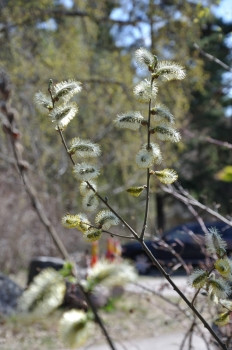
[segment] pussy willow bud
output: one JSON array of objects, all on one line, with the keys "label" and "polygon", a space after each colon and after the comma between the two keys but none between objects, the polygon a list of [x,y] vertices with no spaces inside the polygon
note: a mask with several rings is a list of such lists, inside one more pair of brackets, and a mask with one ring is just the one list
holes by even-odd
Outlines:
[{"label": "pussy willow bud", "polygon": [[150,99],[155,98],[157,94],[158,90],[158,88],[155,82],[154,81],[151,87],[151,81],[147,80],[142,81],[135,86],[133,92],[138,101],[146,103],[150,101]]},{"label": "pussy willow bud", "polygon": [[148,68],[152,71],[154,70],[155,60],[155,58],[147,49],[143,48],[139,48],[139,49],[135,51],[135,59],[139,66],[140,66],[143,68]]},{"label": "pussy willow bud", "polygon": [[88,181],[88,184],[86,181],[82,181],[80,184],[80,193],[82,196],[86,196],[88,193],[92,193],[94,192],[89,185],[90,184],[95,191],[97,191],[97,187],[96,183],[92,181]]},{"label": "pussy willow bud", "polygon": [[69,149],[69,153],[71,154],[75,154],[79,157],[96,157],[100,155],[101,151],[100,152],[100,147],[96,144],[88,140],[83,140],[79,138],[73,138],[71,141],[71,145]]},{"label": "pussy willow bud", "polygon": [[214,254],[215,252],[219,258],[221,258],[226,254],[226,250],[225,250],[227,245],[220,235],[217,229],[212,227],[207,230],[209,231],[206,236],[206,243],[207,249],[210,253]]},{"label": "pussy willow bud", "polygon": [[208,272],[201,269],[197,269],[199,270],[194,270],[192,274],[190,275],[189,279],[189,283],[195,288],[200,288],[204,287],[205,284],[207,280],[208,276]]},{"label": "pussy willow bud", "polygon": [[109,210],[103,210],[99,212],[96,217],[95,220],[96,225],[97,225],[104,230],[108,230],[111,226],[117,225],[119,224],[119,220],[114,213],[113,213]]},{"label": "pussy willow bud", "polygon": [[78,226],[80,222],[80,217],[77,215],[72,215],[69,214],[65,215],[62,219],[62,223],[64,227],[70,228],[74,228]]},{"label": "pussy willow bud", "polygon": [[64,343],[73,348],[78,347],[84,344],[87,339],[89,335],[89,331],[87,314],[82,311],[73,309],[64,313],[60,321],[59,326],[59,334]]},{"label": "pussy willow bud", "polygon": [[121,128],[125,128],[133,130],[137,130],[139,129],[144,118],[143,117],[140,112],[134,111],[136,112],[128,112],[117,116],[117,117],[114,122],[116,127]]},{"label": "pussy willow bud", "polygon": [[136,280],[137,276],[135,269],[133,266],[126,262],[121,263],[113,262],[109,262],[105,260],[102,260],[97,263],[94,266],[89,272],[87,279],[87,289],[92,290],[95,286],[99,284],[104,285],[109,287],[116,286],[124,285],[125,283],[132,282]]},{"label": "pussy willow bud", "polygon": [[232,301],[230,300],[224,299],[220,299],[220,304],[224,307],[232,312]]},{"label": "pussy willow bud", "polygon": [[82,213],[80,213],[77,215],[79,219],[78,225],[77,223],[76,227],[77,229],[83,233],[84,233],[89,229],[90,225],[90,223],[86,215]]},{"label": "pussy willow bud", "polygon": [[177,180],[178,178],[178,176],[174,169],[165,169],[160,171],[155,171],[155,175],[157,176],[161,183],[167,184],[171,184]]},{"label": "pussy willow bud", "polygon": [[97,241],[101,238],[102,232],[102,230],[98,229],[91,227],[93,228],[89,228],[88,231],[85,232],[85,236],[84,236],[87,242],[92,242]]},{"label": "pussy willow bud", "polygon": [[92,190],[91,192],[89,191],[83,198],[82,203],[83,209],[87,211],[92,212],[96,210],[98,206],[99,202],[97,197],[95,193]]},{"label": "pussy willow bud", "polygon": [[220,273],[220,275],[228,280],[232,278],[232,274],[231,265],[227,257],[223,259],[218,259],[214,264],[215,269]]},{"label": "pussy willow bud", "polygon": [[56,100],[62,99],[66,102],[70,100],[73,96],[81,91],[82,87],[80,82],[72,80],[67,80],[69,81],[65,81],[58,83],[53,86],[53,98]]},{"label": "pussy willow bud", "polygon": [[177,131],[173,128],[164,124],[162,124],[150,130],[151,133],[156,135],[158,139],[162,140],[163,141],[179,142],[180,140],[180,135],[178,131]]},{"label": "pussy willow bud", "polygon": [[33,281],[29,286],[24,292],[20,298],[18,304],[21,311],[26,312],[32,312],[38,316],[43,317],[49,314],[60,306],[63,302],[66,288],[65,282],[62,276],[58,272],[51,268],[45,269],[36,276]]},{"label": "pussy willow bud", "polygon": [[169,109],[165,106],[161,104],[157,104],[151,109],[151,113],[154,117],[153,118],[155,123],[165,123],[163,124],[170,123],[170,124],[174,123],[174,118]]},{"label": "pussy willow bud", "polygon": [[77,103],[71,103],[63,105],[54,108],[49,114],[50,118],[51,118],[52,122],[56,124],[56,129],[61,128],[59,129],[64,130],[69,123],[76,115],[78,111],[78,106],[75,104]]},{"label": "pussy willow bud", "polygon": [[44,94],[45,93],[39,92],[37,94],[36,92],[34,99],[35,103],[38,107],[42,107],[50,111],[51,110],[53,109],[53,105],[51,99],[51,97]]},{"label": "pussy willow bud", "polygon": [[90,164],[84,163],[81,163],[74,165],[73,170],[74,175],[80,180],[84,181],[88,181],[93,179],[99,176],[100,173],[98,168],[95,166]]},{"label": "pussy willow bud", "polygon": [[221,278],[217,278],[217,279],[211,277],[211,278],[208,279],[209,291],[209,293],[213,293],[214,294],[220,298],[227,298],[231,291],[231,289],[229,285],[226,281]]},{"label": "pussy willow bud", "polygon": [[144,144],[141,150],[137,153],[136,157],[136,161],[137,165],[141,168],[147,168],[151,167],[154,163],[158,164],[161,162],[162,158],[160,150],[158,145],[154,143],[150,143],[150,147],[148,150],[148,145],[146,144]]},{"label": "pussy willow bud", "polygon": [[154,77],[156,78],[160,76],[165,79],[169,81],[172,80],[181,80],[185,78],[186,72],[185,74],[185,69],[180,65],[174,62],[168,61],[160,61],[162,62],[158,62],[155,72],[153,74]]}]

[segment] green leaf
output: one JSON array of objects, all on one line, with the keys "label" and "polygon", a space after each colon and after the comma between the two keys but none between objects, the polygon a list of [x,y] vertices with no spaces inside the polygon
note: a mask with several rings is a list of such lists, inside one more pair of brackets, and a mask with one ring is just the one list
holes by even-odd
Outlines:
[{"label": "green leaf", "polygon": [[223,168],[223,169],[216,174],[216,178],[219,180],[226,182],[232,182],[232,165],[230,165]]},{"label": "green leaf", "polygon": [[59,273],[65,278],[68,278],[70,282],[73,281],[74,283],[75,279],[74,277],[73,279],[73,264],[71,262],[67,261],[64,265],[60,271],[59,269]]},{"label": "green leaf", "polygon": [[140,186],[136,187],[131,187],[126,190],[130,195],[135,197],[139,197],[142,192],[143,192],[144,188],[144,186]]},{"label": "green leaf", "polygon": [[230,312],[227,312],[220,314],[218,318],[214,321],[215,324],[219,326],[223,326],[229,323],[230,319],[229,314],[230,316]]}]

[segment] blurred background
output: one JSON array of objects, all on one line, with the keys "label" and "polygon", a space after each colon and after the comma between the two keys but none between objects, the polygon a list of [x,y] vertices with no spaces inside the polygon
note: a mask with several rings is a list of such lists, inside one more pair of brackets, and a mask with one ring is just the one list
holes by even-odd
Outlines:
[{"label": "blurred background", "polygon": [[[232,75],[230,68],[205,57],[201,50],[219,59],[227,65],[231,65],[232,32],[232,7],[230,1],[207,0],[203,1],[175,0],[103,0],[99,1],[73,0],[0,0],[0,71],[7,74],[12,91],[11,104],[17,111],[17,126],[19,130],[23,157],[28,163],[28,175],[49,217],[72,254],[88,247],[77,230],[68,230],[62,227],[61,218],[64,214],[82,212],[77,180],[72,176],[72,168],[56,131],[48,118],[34,107],[34,94],[39,91],[46,92],[50,77],[56,82],[75,78],[83,83],[83,91],[78,95],[79,115],[65,131],[66,140],[76,137],[87,138],[99,143],[102,149],[99,189],[103,197],[107,196],[114,208],[137,230],[142,230],[145,196],[134,199],[125,192],[129,186],[146,184],[146,171],[136,169],[135,155],[146,138],[145,132],[139,135],[130,131],[114,129],[113,121],[117,114],[132,110],[139,110],[146,115],[147,107],[136,102],[132,93],[134,84],[145,77],[145,73],[137,68],[133,59],[133,52],[140,47],[148,48],[162,60],[174,60],[186,67],[187,75],[186,80],[164,84],[159,91],[159,101],[167,105],[176,118],[177,126],[183,137],[179,144],[163,144],[164,165],[175,169],[179,175],[179,182],[194,198],[228,218],[232,215],[232,196],[231,176],[228,172],[232,165],[231,148],[227,143],[232,143],[232,107],[231,103]],[[25,191],[16,167],[11,145],[7,134],[0,130],[0,265],[2,271],[13,272],[28,265],[29,260],[36,255],[59,255],[45,228],[41,223]],[[160,234],[175,225],[195,220],[186,206],[162,190],[157,183],[153,181],[148,231],[152,234]],[[199,214],[206,220],[211,220],[210,216],[199,209]],[[104,250],[106,244],[103,238],[100,248]]]}]

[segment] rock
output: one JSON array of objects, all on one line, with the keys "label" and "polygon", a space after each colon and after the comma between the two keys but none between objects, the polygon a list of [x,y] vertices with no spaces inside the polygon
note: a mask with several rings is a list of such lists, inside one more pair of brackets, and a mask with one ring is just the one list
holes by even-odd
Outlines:
[{"label": "rock", "polygon": [[18,298],[22,295],[23,289],[4,274],[0,273],[0,314],[6,315],[10,315],[15,312],[15,311],[17,307],[17,302]]},{"label": "rock", "polygon": [[31,260],[29,267],[28,279],[27,283],[28,285],[33,281],[34,277],[44,269],[50,267],[56,270],[61,270],[65,262],[63,259],[52,257],[42,256],[38,256],[40,257],[35,257],[35,258]]}]

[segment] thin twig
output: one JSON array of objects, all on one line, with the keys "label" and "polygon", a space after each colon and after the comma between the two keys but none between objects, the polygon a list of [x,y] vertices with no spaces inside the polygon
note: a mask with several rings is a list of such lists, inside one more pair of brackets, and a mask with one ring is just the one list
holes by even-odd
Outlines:
[{"label": "thin twig", "polygon": [[103,229],[102,233],[105,233],[111,236],[114,236],[126,239],[133,239],[134,241],[134,237],[132,236],[130,236],[122,235],[114,233],[104,230]]},{"label": "thin twig", "polygon": [[[204,139],[208,142],[216,145],[224,147],[230,149],[232,149],[232,144],[228,142],[219,140],[209,137],[205,137]],[[202,138],[204,137],[200,137],[200,139]]]},{"label": "thin twig", "polygon": [[211,61],[215,62],[216,63],[225,69],[231,72],[232,72],[232,68],[228,65],[223,62],[214,56],[208,53],[201,49],[199,45],[196,43],[193,44],[193,45],[195,49],[197,49],[200,53],[202,55]]},{"label": "thin twig", "polygon": [[162,188],[165,192],[170,194],[174,196],[174,197],[178,199],[182,202],[186,204],[190,204],[192,205],[200,208],[207,212],[213,216],[217,218],[230,226],[232,226],[232,220],[229,220],[223,216],[212,209],[206,206],[194,198],[186,191],[180,191],[184,194],[177,192],[173,186],[169,185],[170,186],[162,186]]},{"label": "thin twig", "polygon": [[[150,185],[150,177],[151,175],[149,167],[147,170],[147,176],[146,195],[146,201],[145,208],[144,221],[140,237],[142,241],[143,240],[144,240],[145,231],[147,226],[148,213],[149,209],[149,205]],[[147,150],[150,150],[150,139],[151,135],[150,132],[151,114],[151,98],[150,98],[148,107],[148,111],[147,130]],[[154,79],[152,77],[151,82],[151,91]]]},{"label": "thin twig", "polygon": [[198,288],[195,294],[194,295],[193,299],[192,300],[191,304],[194,305],[194,303],[201,289],[202,288]]},{"label": "thin twig", "polygon": [[[134,237],[132,236],[127,236],[114,233],[106,230],[102,230],[102,233],[105,233],[111,236],[115,236],[126,239],[134,239]],[[87,223],[89,222],[82,221],[83,224],[88,226],[89,228],[93,228],[97,229],[99,228],[94,225]]]},{"label": "thin twig", "polygon": [[188,337],[189,337],[189,350],[191,350],[192,346],[191,347],[192,342],[192,338],[193,332],[195,325],[195,319],[194,319],[186,333],[184,337],[180,346],[180,350],[183,350],[185,343]]},{"label": "thin twig", "polygon": [[[184,346],[189,334],[191,327],[190,327],[184,335],[184,336],[180,345],[179,350],[183,350]],[[192,327],[192,324],[191,325]]]},{"label": "thin twig", "polygon": [[[192,321],[193,321],[194,317],[188,310],[189,309],[184,309],[181,307],[180,307],[179,303],[177,303],[173,302],[170,298],[166,297],[162,294],[146,286],[142,285],[139,283],[134,282],[131,284],[133,284],[140,287],[140,288],[153,294],[157,296],[161,299],[179,310],[184,316]],[[204,333],[202,331],[200,327],[196,323],[196,327],[202,339],[204,340],[207,350],[210,350],[209,345]]]},{"label": "thin twig", "polygon": [[[210,143],[223,147],[230,149],[232,149],[232,144],[226,141],[223,141],[215,139],[211,137],[202,135],[198,135],[198,139],[201,141],[205,141],[209,143]],[[189,130],[185,129],[184,131],[183,129],[183,134],[187,136],[189,138],[195,138],[196,136],[197,135],[193,132]]]},{"label": "thin twig", "polygon": [[[188,209],[193,215],[201,227],[202,231],[206,234],[208,233],[208,231],[203,219],[202,218],[198,213],[193,206],[193,205],[188,202],[187,203],[183,203],[187,206]],[[183,187],[179,184],[181,183],[176,182],[176,185],[180,191],[184,191]]]},{"label": "thin twig", "polygon": [[142,240],[144,239],[145,231],[147,226],[147,222],[149,207],[149,203],[150,187],[150,179],[151,173],[150,175],[150,170],[148,167],[147,172],[147,176],[146,193],[146,199],[145,210],[144,221],[142,231],[140,236]]},{"label": "thin twig", "polygon": [[175,249],[173,249],[172,245],[168,244],[163,240],[161,240],[161,245],[167,249],[175,258],[176,256],[176,258],[183,267],[188,275],[189,273],[190,275],[190,270],[189,268],[182,257],[181,256],[181,255],[176,252]]}]

